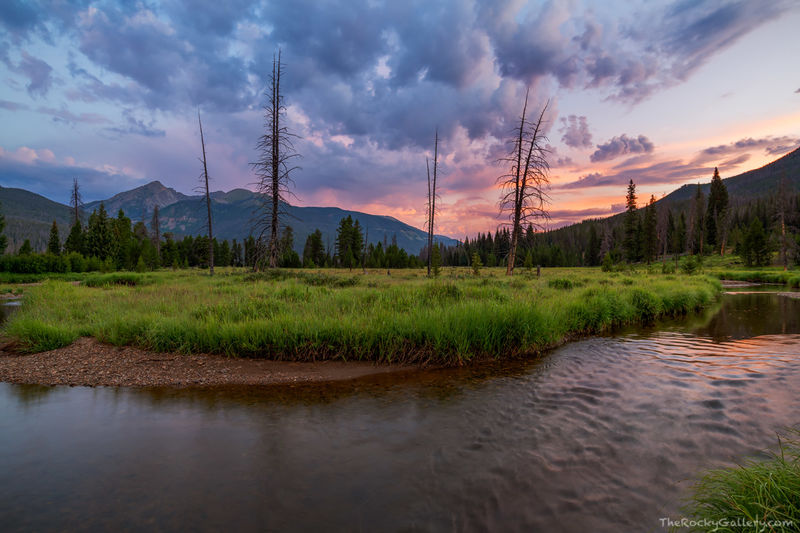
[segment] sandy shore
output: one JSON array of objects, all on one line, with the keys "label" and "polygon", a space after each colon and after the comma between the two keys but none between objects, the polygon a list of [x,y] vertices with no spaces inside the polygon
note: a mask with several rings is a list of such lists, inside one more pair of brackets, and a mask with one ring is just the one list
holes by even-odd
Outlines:
[{"label": "sandy shore", "polygon": [[103,344],[91,338],[82,338],[67,347],[51,351],[28,355],[15,354],[6,347],[0,346],[0,381],[14,383],[52,385],[154,387],[167,386],[267,385],[340,381],[381,374],[416,371],[417,366],[334,361],[310,362],[292,362],[229,358],[211,355],[189,355],[169,353],[156,353],[129,347],[120,348]]}]

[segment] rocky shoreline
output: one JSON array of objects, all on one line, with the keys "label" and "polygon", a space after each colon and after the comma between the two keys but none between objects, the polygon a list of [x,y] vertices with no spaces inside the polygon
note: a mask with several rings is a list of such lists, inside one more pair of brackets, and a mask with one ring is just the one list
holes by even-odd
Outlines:
[{"label": "rocky shoreline", "polygon": [[338,361],[298,362],[242,359],[203,354],[195,355],[151,352],[131,347],[117,347],[103,344],[92,338],[81,338],[70,346],[50,351],[26,355],[15,354],[11,345],[0,345],[0,381],[23,384],[91,386],[157,387],[167,386],[182,387],[196,387],[230,385],[271,385],[342,381],[380,374],[410,372],[419,368],[413,365],[383,364]]}]

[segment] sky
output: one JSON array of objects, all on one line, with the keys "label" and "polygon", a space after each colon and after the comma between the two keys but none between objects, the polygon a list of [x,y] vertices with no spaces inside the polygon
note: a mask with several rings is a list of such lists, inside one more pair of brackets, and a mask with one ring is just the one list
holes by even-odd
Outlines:
[{"label": "sky", "polygon": [[622,209],[628,180],[633,179],[641,202],[667,194],[682,184],[709,181],[716,165],[725,178],[770,162],[800,145],[800,37],[800,3],[794,0],[652,2],[648,1],[392,0],[335,0],[111,2],[2,0],[0,8],[0,185],[30,190],[66,204],[73,178],[79,179],[85,201],[98,200],[155,180],[189,195],[197,188],[201,169],[197,112],[202,112],[212,189],[253,188],[257,140],[263,134],[265,91],[275,52],[280,49],[285,66],[282,81],[289,130],[300,137],[294,144],[302,157],[294,174],[295,205],[339,207],[392,216],[420,228],[424,224],[427,187],[426,164],[438,129],[441,170],[436,232],[457,238],[495,229],[509,217],[499,211],[498,177],[509,170],[497,161],[506,155],[528,88],[531,108],[536,114],[549,102],[544,118],[550,153],[549,228],[611,214]]}]

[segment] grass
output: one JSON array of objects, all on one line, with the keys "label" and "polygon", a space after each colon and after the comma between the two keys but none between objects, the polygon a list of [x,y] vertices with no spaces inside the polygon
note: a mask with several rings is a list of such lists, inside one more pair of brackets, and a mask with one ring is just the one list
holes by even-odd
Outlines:
[{"label": "grass", "polygon": [[769,459],[765,461],[749,460],[735,467],[710,471],[695,485],[692,500],[684,510],[696,522],[708,526],[694,529],[698,531],[739,532],[773,531],[778,532],[800,531],[800,431],[791,429],[792,438],[779,441],[779,452],[769,454]]},{"label": "grass", "polygon": [[540,279],[523,272],[509,280],[500,269],[486,269],[478,278],[468,269],[447,268],[438,280],[426,279],[422,270],[362,273],[343,271],[281,271],[258,274],[228,269],[213,277],[198,271],[161,272],[145,274],[121,273],[86,277],[82,286],[52,279],[26,289],[24,303],[4,327],[3,335],[14,338],[24,351],[37,352],[65,346],[85,335],[116,345],[132,345],[151,350],[297,360],[332,359],[458,364],[476,358],[525,355],[539,352],[579,335],[603,333],[625,324],[640,323],[693,312],[715,301],[721,289],[718,280],[704,276],[602,273],[599,269],[545,269]]}]

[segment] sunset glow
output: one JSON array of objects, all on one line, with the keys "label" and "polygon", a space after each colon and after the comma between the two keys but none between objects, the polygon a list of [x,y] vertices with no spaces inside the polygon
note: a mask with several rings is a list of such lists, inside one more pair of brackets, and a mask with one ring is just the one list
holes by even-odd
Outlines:
[{"label": "sunset glow", "polygon": [[418,227],[424,226],[426,182],[425,158],[432,155],[434,131],[438,128],[442,155],[441,207],[436,232],[458,238],[493,229],[505,220],[498,211],[497,177],[505,171],[495,163],[504,153],[528,85],[537,111],[549,99],[547,118],[551,158],[551,228],[620,211],[629,178],[637,182],[640,201],[666,194],[683,184],[708,181],[716,165],[725,178],[763,165],[800,146],[800,80],[793,66],[800,55],[800,8],[796,2],[714,1],[676,4],[644,2],[541,2],[454,0],[423,6],[366,1],[337,2],[242,2],[234,8],[222,3],[202,9],[168,3],[94,2],[89,7],[10,2],[0,7],[0,120],[0,186],[24,188],[66,204],[72,179],[79,178],[87,201],[102,199],[154,180],[191,194],[200,171],[196,112],[203,111],[213,189],[253,188],[251,165],[263,123],[261,104],[274,50],[281,49],[285,63],[285,92],[290,130],[301,137],[295,146],[303,158],[295,175],[297,205],[333,206],[391,216]]}]

